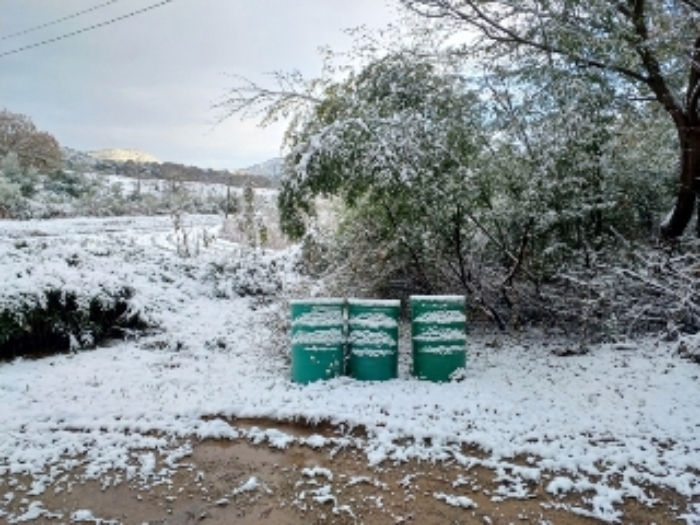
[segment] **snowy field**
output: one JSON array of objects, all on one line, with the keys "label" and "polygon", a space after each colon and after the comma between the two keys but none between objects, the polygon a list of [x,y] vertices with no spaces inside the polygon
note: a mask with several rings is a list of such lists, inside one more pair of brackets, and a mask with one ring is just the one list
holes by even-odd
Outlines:
[{"label": "snowy field", "polygon": [[[400,379],[383,383],[364,383],[345,378],[304,386],[292,385],[282,349],[271,347],[265,314],[275,306],[240,294],[252,286],[281,296],[303,283],[294,270],[296,252],[254,253],[216,238],[222,219],[212,216],[186,217],[186,227],[210,238],[197,257],[181,258],[177,253],[178,240],[167,218],[74,219],[24,222],[0,221],[0,301],[58,282],[69,289],[87,292],[104,283],[126,284],[135,290],[134,303],[161,330],[91,351],[34,360],[19,359],[0,366],[0,475],[9,485],[0,487],[0,519],[13,523],[43,516],[42,493],[67,489],[67,471],[77,469],[107,485],[133,478],[152,484],[167,479],[191,449],[181,438],[247,438],[282,448],[299,439],[315,447],[329,444],[360,447],[370,464],[414,458],[457,462],[467,469],[480,464],[498,472],[503,483],[493,498],[529,498],[528,483],[540,479],[555,500],[557,495],[584,494],[583,504],[569,510],[610,522],[621,519],[619,504],[630,497],[652,506],[654,487],[671,488],[687,498],[688,505],[676,511],[681,522],[700,524],[700,367],[677,356],[675,344],[652,339],[633,344],[596,346],[585,356],[556,357],[552,348],[566,343],[527,337],[517,339],[496,334],[470,337],[468,369],[462,381],[436,385],[410,378],[406,354],[401,358]],[[348,430],[345,438],[295,437],[278,430],[246,430],[229,425],[230,418],[262,418],[316,422],[327,421]],[[468,488],[439,498],[458,502],[468,497]],[[486,454],[473,458],[463,445],[478,445]],[[8,503],[22,498],[22,512],[9,514]],[[350,431],[359,426],[366,430],[366,438]]]}]

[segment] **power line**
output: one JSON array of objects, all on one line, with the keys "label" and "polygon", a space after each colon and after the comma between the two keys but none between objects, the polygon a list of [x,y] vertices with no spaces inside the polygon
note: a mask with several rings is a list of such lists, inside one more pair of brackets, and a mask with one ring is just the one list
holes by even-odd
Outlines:
[{"label": "power line", "polygon": [[76,13],[67,16],[54,21],[11,34],[0,38],[0,41],[2,41],[19,36],[39,30],[82,15],[88,13],[117,2],[118,0],[110,0],[110,1]]},{"label": "power line", "polygon": [[134,11],[122,16],[115,18],[90,26],[53,38],[25,46],[9,51],[0,54],[0,58],[34,48],[42,46],[69,38],[92,30],[112,24],[117,22],[157,8],[174,1],[175,0],[164,0],[160,2],[139,10]]}]

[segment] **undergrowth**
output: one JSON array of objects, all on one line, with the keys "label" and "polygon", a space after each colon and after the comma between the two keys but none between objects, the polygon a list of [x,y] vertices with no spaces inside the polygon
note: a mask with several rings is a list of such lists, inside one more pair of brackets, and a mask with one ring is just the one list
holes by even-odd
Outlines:
[{"label": "undergrowth", "polygon": [[127,287],[107,293],[101,291],[100,296],[80,300],[75,293],[54,289],[48,289],[39,294],[25,295],[9,304],[0,307],[0,359],[7,360],[22,356],[37,357],[91,348],[108,339],[124,337],[149,327],[138,312],[132,309],[130,302],[134,292]]}]

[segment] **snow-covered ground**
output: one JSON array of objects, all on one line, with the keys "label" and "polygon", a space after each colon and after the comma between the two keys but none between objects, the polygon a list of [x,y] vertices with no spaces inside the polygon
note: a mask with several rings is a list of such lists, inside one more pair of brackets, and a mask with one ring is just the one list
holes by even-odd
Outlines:
[{"label": "snow-covered ground", "polygon": [[[80,237],[89,235],[103,237],[115,236],[125,239],[134,240],[137,233],[151,239],[160,233],[173,231],[173,220],[171,216],[131,217],[119,217],[98,218],[80,217],[48,220],[0,221],[0,242],[7,242],[36,237],[53,237],[60,236],[66,238],[72,237],[74,241]],[[185,224],[189,227],[214,227],[221,224],[220,217],[213,215],[187,215]]]},{"label": "snow-covered ground", "polygon": [[[251,254],[241,247],[215,239],[220,218],[188,216],[189,228],[205,230],[212,239],[194,259],[177,255],[178,240],[165,218],[81,219],[24,222],[0,221],[0,301],[15,293],[30,292],[55,281],[86,293],[99,282],[125,282],[137,292],[133,300],[161,330],[143,337],[76,354],[0,363],[0,474],[10,485],[0,489],[0,517],[14,523],[23,516],[6,512],[9,500],[26,497],[25,513],[40,513],[43,492],[66,488],[66,471],[80,467],[87,477],[100,478],[106,484],[134,478],[150,484],[169,477],[178,462],[191,451],[181,437],[248,437],[280,448],[300,439],[318,447],[331,438],[296,438],[279,430],[253,431],[233,427],[224,419],[265,417],[280,420],[328,421],[346,428],[364,427],[367,437],[332,438],[362,448],[370,464],[414,458],[455,461],[467,468],[480,464],[500,472],[503,483],[494,498],[527,498],[529,480],[544,480],[550,494],[585,493],[584,503],[576,512],[612,522],[620,518],[619,504],[629,496],[651,505],[653,486],[669,487],[688,498],[688,507],[677,510],[687,523],[700,523],[700,508],[694,505],[700,492],[700,367],[675,355],[676,344],[650,339],[626,346],[600,345],[584,356],[556,357],[551,346],[566,343],[491,335],[470,337],[468,370],[460,381],[436,385],[410,378],[407,355],[401,360],[400,379],[381,383],[359,382],[345,377],[301,387],[291,383],[283,349],[271,347],[263,307],[252,297],[239,297],[242,280],[260,281],[265,291],[288,290],[302,281],[293,271],[295,251]],[[471,457],[463,445],[477,445],[487,454]],[[23,475],[31,475],[31,485],[24,485]]]}]

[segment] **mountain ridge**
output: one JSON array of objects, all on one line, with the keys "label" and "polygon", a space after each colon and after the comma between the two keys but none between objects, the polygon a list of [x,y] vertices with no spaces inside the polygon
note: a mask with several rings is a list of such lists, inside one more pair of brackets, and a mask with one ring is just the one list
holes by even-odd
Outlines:
[{"label": "mountain ridge", "polygon": [[85,152],[90,156],[98,160],[102,160],[124,162],[131,161],[141,163],[151,163],[162,164],[162,161],[150,154],[136,149],[128,149],[113,148],[109,149],[104,149]]},{"label": "mountain ridge", "polygon": [[161,161],[154,156],[141,150],[112,148],[100,150],[82,151],[67,147],[62,147],[65,169],[92,170],[99,172],[106,172],[136,175],[137,172],[143,175],[147,173],[159,173],[165,170],[170,172],[174,169],[182,174],[186,172],[203,172],[197,178],[207,173],[215,179],[225,180],[225,174],[243,178],[251,178],[258,181],[262,178],[267,180],[274,186],[278,185],[283,173],[283,157],[276,157],[242,168],[227,170],[216,170],[184,165],[172,162]]}]

